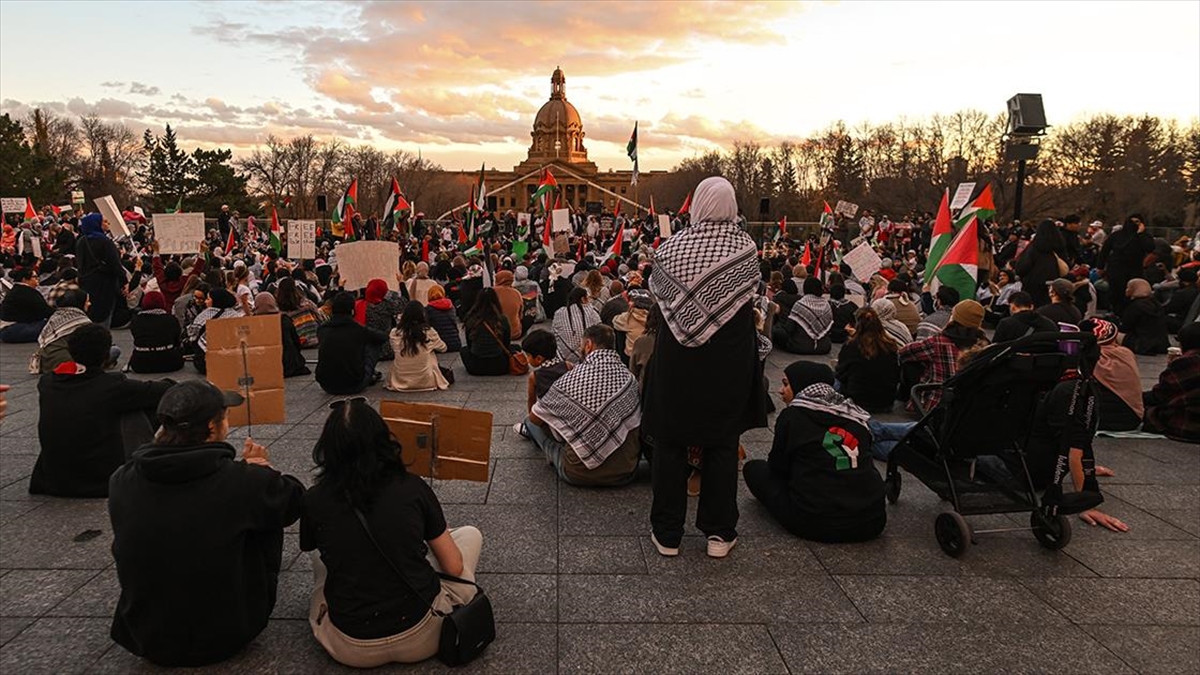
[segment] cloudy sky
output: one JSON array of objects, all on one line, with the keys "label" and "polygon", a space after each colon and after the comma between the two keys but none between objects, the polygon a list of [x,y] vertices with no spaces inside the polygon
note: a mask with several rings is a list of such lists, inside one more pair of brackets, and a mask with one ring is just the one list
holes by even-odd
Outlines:
[{"label": "cloudy sky", "polygon": [[285,138],[305,134],[417,151],[449,168],[510,167],[525,157],[533,116],[549,94],[549,75],[560,63],[567,76],[567,96],[582,114],[590,156],[604,168],[628,167],[623,148],[635,119],[640,120],[642,169],[668,169],[679,160],[744,138],[768,142],[805,136],[841,119],[851,123],[921,117],[971,108],[1000,113],[1014,92],[1042,92],[1049,122],[1060,125],[1090,113],[1151,114],[1187,121],[1200,117],[1200,2],[772,2],[365,2],[4,2],[0,3],[0,109],[20,117],[37,105],[72,115],[94,113],[138,128],[174,125],[185,145],[218,145],[244,151],[271,132]]}]

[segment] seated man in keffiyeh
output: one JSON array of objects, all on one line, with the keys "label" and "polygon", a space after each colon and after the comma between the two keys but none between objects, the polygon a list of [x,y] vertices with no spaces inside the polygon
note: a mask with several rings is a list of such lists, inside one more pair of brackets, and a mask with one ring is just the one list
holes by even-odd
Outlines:
[{"label": "seated man in keffiyeh", "polygon": [[873,463],[871,451],[872,438],[868,429],[869,413],[832,389],[834,374],[827,365],[798,360],[786,368],[780,396],[787,407],[777,416],[773,444],[767,460],[754,460],[744,463],[743,474],[749,490],[789,532],[806,539],[832,543],[867,541],[883,532],[887,518],[883,483]]},{"label": "seated man in keffiyeh", "polygon": [[549,391],[534,404],[524,426],[529,435],[545,453],[547,460],[565,483],[582,486],[611,486],[627,484],[633,480],[640,456],[639,428],[641,421],[638,383],[613,349],[614,335],[610,327],[598,323],[586,329],[581,344],[583,358],[580,363],[554,382]]},{"label": "seated man in keffiyeh", "polygon": [[819,279],[813,277],[805,278],[803,286],[804,294],[793,304],[787,319],[775,324],[773,338],[777,347],[786,351],[797,354],[828,354],[831,350],[831,331],[833,324],[833,314],[832,307],[828,299],[822,297],[823,286]]}]

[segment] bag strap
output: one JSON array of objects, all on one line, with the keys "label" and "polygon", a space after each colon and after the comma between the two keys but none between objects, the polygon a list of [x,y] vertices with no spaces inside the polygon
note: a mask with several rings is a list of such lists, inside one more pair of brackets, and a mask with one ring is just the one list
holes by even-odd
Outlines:
[{"label": "bag strap", "polygon": [[[420,594],[378,542],[369,526],[365,516],[358,508],[354,507],[353,510],[359,522],[373,545],[395,573],[412,593],[420,600]],[[468,580],[439,571],[435,571],[440,578],[450,581],[470,585],[482,591],[478,584],[473,581]],[[432,604],[426,603],[431,611],[440,616],[446,615],[433,608]]]},{"label": "bag strap", "polygon": [[512,355],[510,351],[500,338],[499,338],[494,330],[483,320],[481,323],[494,339],[506,357],[511,359]]}]

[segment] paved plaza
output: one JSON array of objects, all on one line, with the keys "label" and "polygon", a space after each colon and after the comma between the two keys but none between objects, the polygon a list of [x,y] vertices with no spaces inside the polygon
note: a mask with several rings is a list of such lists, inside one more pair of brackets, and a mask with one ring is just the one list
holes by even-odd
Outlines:
[{"label": "paved plaza", "polygon": [[[481,659],[459,672],[514,673],[1135,673],[1200,673],[1200,448],[1168,441],[1096,439],[1097,459],[1118,475],[1104,480],[1105,510],[1130,523],[1130,533],[1117,535],[1073,520],[1074,539],[1063,552],[1047,552],[1028,531],[985,535],[958,561],[942,554],[933,536],[933,519],[944,505],[911,476],[881,538],[868,544],[824,545],[798,540],[776,526],[742,486],[739,545],[727,560],[707,559],[703,539],[691,528],[677,559],[660,558],[649,543],[649,472],[631,487],[605,490],[559,485],[533,446],[509,428],[524,416],[524,379],[468,377],[455,354],[449,357],[459,381],[444,393],[400,394],[372,388],[370,397],[428,401],[491,411],[494,415],[491,480],[487,483],[436,482],[450,525],[476,524],[485,537],[479,578],[495,606],[498,638]],[[104,501],[30,497],[27,483],[38,451],[36,379],[25,372],[32,345],[0,347],[0,381],[14,386],[0,436],[0,673],[138,673],[158,670],[117,647],[107,635],[119,589],[110,553],[112,535]],[[237,657],[203,673],[352,673],[329,658],[312,637],[306,620],[312,568],[293,524],[286,532],[277,606],[268,628]],[[331,401],[309,376],[286,381],[287,423],[254,428],[255,439],[269,447],[274,466],[311,484],[311,450]],[[751,458],[765,458],[772,432],[762,428],[742,437]],[[1028,515],[972,517],[975,528],[1028,524]],[[1139,357],[1144,384],[1152,384],[1166,359]],[[791,356],[777,352],[767,362],[773,391]],[[391,666],[383,672],[448,672],[435,660],[414,666]],[[130,333],[117,330],[115,339],[129,353]],[[246,429],[236,429],[230,440],[239,445]],[[175,378],[196,376],[190,367]]]}]

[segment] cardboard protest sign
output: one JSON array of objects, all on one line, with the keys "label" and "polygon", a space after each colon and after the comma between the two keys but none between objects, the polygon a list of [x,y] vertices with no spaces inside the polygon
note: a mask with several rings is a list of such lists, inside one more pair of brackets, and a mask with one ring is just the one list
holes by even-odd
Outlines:
[{"label": "cardboard protest sign", "polygon": [[205,239],[204,213],[164,213],[151,215],[155,234],[155,239],[159,244],[159,252],[163,254],[192,254],[198,252],[200,243]]},{"label": "cardboard protest sign", "polygon": [[285,418],[284,377],[283,379],[281,325],[279,314],[209,320],[205,328],[207,344],[207,379],[222,390],[236,391],[248,399],[241,407],[227,409],[230,426],[283,423]]},{"label": "cardboard protest sign", "polygon": [[554,236],[552,245],[554,254],[566,254],[569,250],[569,246],[568,237],[564,234],[558,234]]},{"label": "cardboard protest sign", "polygon": [[457,479],[486,482],[488,478],[493,414],[489,412],[424,403],[383,400],[380,404],[380,412],[389,428],[401,445],[402,458],[408,470],[420,476],[450,480]]},{"label": "cardboard protest sign", "polygon": [[881,269],[881,259],[868,242],[862,242],[844,256],[843,260],[851,269],[855,277],[861,281],[866,282],[877,272]]},{"label": "cardboard protest sign", "polygon": [[93,201],[105,220],[109,221],[110,229],[115,236],[129,236],[130,234],[123,217],[114,200],[111,196],[104,196]]},{"label": "cardboard protest sign", "polygon": [[523,228],[528,229],[531,224],[531,214],[526,212],[517,214],[517,228],[519,232]]},{"label": "cardboard protest sign", "polygon": [[71,199],[73,204],[84,204],[86,200],[85,199],[85,193],[81,190],[75,190],[71,192]]},{"label": "cardboard protest sign", "polygon": [[839,200],[836,205],[835,210],[834,208],[835,213],[844,215],[852,218],[857,212],[859,208],[858,205],[847,201]]},{"label": "cardboard protest sign", "polygon": [[399,268],[400,251],[397,242],[377,241],[356,241],[339,245],[335,248],[338,270],[344,289],[352,291],[365,288],[370,280],[378,278],[386,281],[391,290],[398,290],[399,284],[396,278]]},{"label": "cardboard protest sign", "polygon": [[287,224],[287,249],[288,257],[294,259],[315,259],[315,221],[309,220],[290,220]]},{"label": "cardboard protest sign", "polygon": [[659,236],[665,239],[671,236],[671,221],[669,215],[658,215]]},{"label": "cardboard protest sign", "polygon": [[966,205],[970,199],[976,186],[976,182],[965,182],[959,184],[949,206],[950,210],[956,210]]},{"label": "cardboard protest sign", "polygon": [[24,213],[26,205],[26,197],[6,197],[0,199],[0,209],[5,213]]},{"label": "cardboard protest sign", "polygon": [[570,213],[568,209],[556,209],[552,211],[552,223],[553,221],[552,232],[555,233],[564,232],[569,233],[571,230],[570,217]]}]

